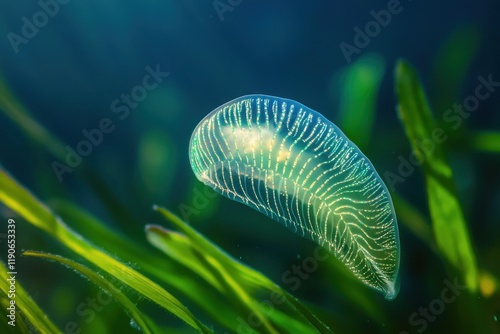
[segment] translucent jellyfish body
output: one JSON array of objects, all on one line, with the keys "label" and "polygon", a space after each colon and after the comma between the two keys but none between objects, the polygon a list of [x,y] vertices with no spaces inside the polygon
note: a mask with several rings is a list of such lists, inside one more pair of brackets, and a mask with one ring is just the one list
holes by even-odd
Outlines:
[{"label": "translucent jellyfish body", "polygon": [[383,293],[386,299],[395,299],[399,290],[398,276],[399,262],[399,239],[397,222],[390,194],[370,161],[342,132],[339,128],[319,113],[295,101],[264,95],[248,95],[233,100],[212,111],[198,125],[192,134],[189,151],[191,166],[197,178],[224,196],[243,203],[280,222],[297,234],[310,239],[327,249],[349,268],[356,277],[367,285]]}]

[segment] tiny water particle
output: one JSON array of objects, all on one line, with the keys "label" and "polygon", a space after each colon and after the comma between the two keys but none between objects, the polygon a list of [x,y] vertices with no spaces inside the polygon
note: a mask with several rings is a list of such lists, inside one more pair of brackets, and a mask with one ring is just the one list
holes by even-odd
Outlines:
[{"label": "tiny water particle", "polygon": [[383,293],[386,299],[395,299],[399,290],[398,274],[400,254],[397,221],[390,195],[384,183],[369,160],[354,143],[349,140],[339,128],[319,113],[297,102],[283,98],[261,95],[247,95],[229,102],[209,113],[196,127],[191,138],[189,152],[191,166],[198,179],[224,196],[247,205],[284,225],[296,233],[312,240],[327,249],[349,268],[356,277],[367,285]]},{"label": "tiny water particle", "polygon": [[139,331],[142,332],[142,329],[141,328],[133,318],[131,318],[130,323],[131,327],[134,328],[134,329]]}]

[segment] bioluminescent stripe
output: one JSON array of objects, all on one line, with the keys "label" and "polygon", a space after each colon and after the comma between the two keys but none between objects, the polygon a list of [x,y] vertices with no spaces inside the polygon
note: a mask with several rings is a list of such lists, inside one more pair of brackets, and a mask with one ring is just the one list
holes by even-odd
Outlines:
[{"label": "bioluminescent stripe", "polygon": [[326,248],[351,270],[356,277],[366,284],[384,293],[387,299],[394,299],[399,291],[398,277],[399,261],[399,240],[397,222],[389,192],[369,160],[336,126],[319,113],[295,101],[264,95],[248,95],[233,100],[212,111],[198,125],[192,134],[189,152],[192,169],[198,179],[226,197],[241,202],[282,223],[296,233],[311,239]]}]

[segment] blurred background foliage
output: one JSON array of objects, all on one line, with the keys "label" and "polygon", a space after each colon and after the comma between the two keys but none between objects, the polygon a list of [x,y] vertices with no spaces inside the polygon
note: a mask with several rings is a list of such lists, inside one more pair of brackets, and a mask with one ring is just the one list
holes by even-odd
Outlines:
[{"label": "blurred background foliage", "polygon": [[[235,0],[220,17],[212,1],[146,1],[127,3],[111,1],[69,1],[16,53],[9,40],[8,33],[22,34],[23,17],[30,19],[42,8],[37,2],[0,2],[0,93],[0,165],[9,172],[2,179],[0,215],[4,223],[13,216],[17,222],[17,251],[32,250],[29,256],[18,257],[18,282],[31,298],[25,301],[39,325],[62,330],[73,321],[83,333],[132,332],[138,327],[147,332],[192,332],[189,326],[220,332],[236,332],[239,317],[252,311],[265,312],[259,304],[276,284],[299,300],[291,298],[257,332],[299,332],[316,328],[319,332],[354,333],[416,333],[421,327],[408,319],[439,297],[445,287],[444,280],[467,280],[469,289],[434,319],[426,321],[425,332],[499,332],[500,300],[498,291],[500,242],[500,92],[495,92],[455,129],[443,118],[446,111],[476,91],[479,75],[500,81],[499,4],[494,1],[402,1],[402,10],[348,63],[339,46],[342,41],[354,45],[355,28],[374,20],[370,12],[386,9],[389,1],[291,2],[258,3]],[[342,128],[371,160],[380,174],[399,171],[400,155],[407,159],[416,141],[437,126],[443,129],[449,137],[424,166],[394,186],[392,193],[399,221],[401,245],[401,292],[392,303],[354,281],[333,258],[323,263],[295,289],[282,278],[285,273],[314,253],[314,244],[295,235],[251,209],[213,194],[193,177],[187,155],[190,134],[201,118],[222,103],[252,92],[291,98],[317,110]],[[64,162],[67,144],[74,149],[85,138],[81,131],[97,128],[103,118],[110,118],[115,127],[72,173],[66,173],[60,183],[51,165],[55,161]],[[123,118],[113,111],[112,103],[142,83],[148,66],[170,74]],[[205,244],[178,224],[170,224],[151,208],[155,204],[169,209],[214,243]],[[82,310],[88,310],[87,298],[95,298],[101,290],[115,296],[113,302],[82,316]],[[242,267],[210,247],[214,244],[263,275]],[[67,231],[49,223],[56,213],[69,226]],[[51,210],[41,208],[13,179],[28,189]],[[81,249],[79,234],[89,242],[84,246],[101,255],[93,257]],[[211,251],[222,268],[202,260]],[[43,261],[40,257],[61,263],[77,272]],[[116,266],[130,275],[107,272]],[[400,97],[405,88],[412,87],[405,101]],[[1,259],[6,251],[0,230]],[[32,320],[16,329],[29,331]],[[445,179],[432,177],[444,170]],[[413,65],[396,61],[403,56]],[[26,211],[12,209],[15,202]],[[181,234],[158,227],[176,228]],[[121,299],[111,285],[125,295]],[[44,324],[43,311],[51,321]],[[132,284],[130,276],[142,283]],[[2,306],[7,299],[0,293]]]}]

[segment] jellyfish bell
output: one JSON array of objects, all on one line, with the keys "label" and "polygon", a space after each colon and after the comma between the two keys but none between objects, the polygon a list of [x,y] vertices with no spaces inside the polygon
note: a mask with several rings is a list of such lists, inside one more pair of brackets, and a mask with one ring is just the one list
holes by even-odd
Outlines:
[{"label": "jellyfish bell", "polygon": [[191,166],[198,179],[224,196],[245,204],[281,223],[296,233],[312,240],[330,251],[363,283],[383,293],[386,299],[395,299],[399,289],[398,273],[399,267],[399,237],[396,217],[390,195],[384,183],[367,157],[342,132],[339,128],[319,113],[295,101],[264,95],[249,95],[232,100],[209,113],[196,127],[191,138],[189,152]]}]

